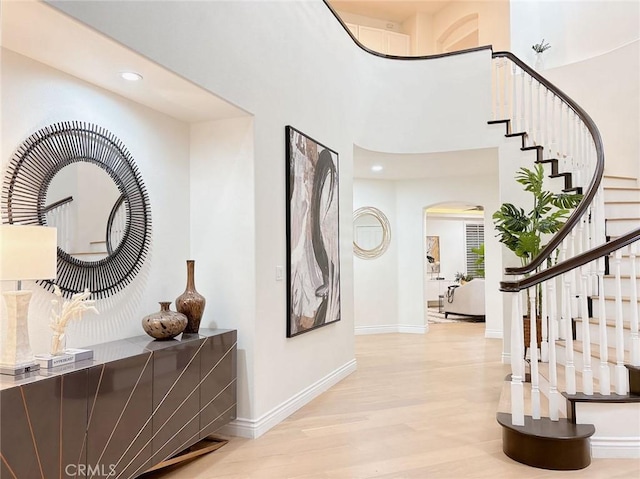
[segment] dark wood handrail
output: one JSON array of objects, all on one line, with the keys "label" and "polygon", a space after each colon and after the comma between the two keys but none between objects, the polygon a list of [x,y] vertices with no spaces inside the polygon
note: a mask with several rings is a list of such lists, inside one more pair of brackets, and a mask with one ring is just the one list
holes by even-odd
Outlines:
[{"label": "dark wood handrail", "polygon": [[536,72],[510,52],[493,52],[493,58],[507,58],[534,78],[569,106],[578,116],[586,126],[593,139],[597,155],[594,175],[580,203],[574,210],[562,228],[553,236],[549,242],[531,262],[521,267],[506,268],[505,273],[511,275],[527,274],[535,270],[547,260],[570,232],[578,223],[588,208],[596,194],[604,172],[604,150],[600,133],[592,119],[580,106],[561,90]]},{"label": "dark wood handrail", "polygon": [[70,196],[50,204],[44,208],[43,207],[42,213],[45,214],[52,210],[61,206],[65,204],[69,203],[73,201],[73,198],[74,197]]},{"label": "dark wood handrail", "polygon": [[529,288],[584,265],[640,240],[640,227],[614,240],[589,250],[577,256],[564,261],[553,266],[534,275],[529,276],[518,281],[500,283],[500,290],[506,292],[518,292],[523,289]]},{"label": "dark wood handrail", "polygon": [[334,16],[358,47],[370,54],[383,58],[399,60],[417,60],[434,59],[474,52],[486,50],[493,50],[491,45],[482,46],[456,51],[430,55],[416,56],[402,56],[386,54],[372,50],[362,44],[353,34],[335,10],[329,3],[328,0],[322,0],[326,6]]}]

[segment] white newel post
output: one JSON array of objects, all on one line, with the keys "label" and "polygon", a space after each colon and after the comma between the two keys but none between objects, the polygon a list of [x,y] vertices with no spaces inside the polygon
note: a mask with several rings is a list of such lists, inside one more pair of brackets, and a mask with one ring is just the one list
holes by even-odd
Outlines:
[{"label": "white newel post", "polygon": [[[608,361],[608,344],[607,323],[605,301],[598,301],[599,308],[598,313],[599,320],[600,360],[600,393],[604,395],[611,395],[610,372]],[[603,257],[597,261],[598,265],[598,294],[601,298],[605,296],[604,280],[605,266],[605,261]]]},{"label": "white newel post", "polygon": [[529,343],[531,387],[532,415],[533,419],[540,419],[541,415],[540,395],[539,384],[538,352],[537,331],[537,318],[538,314],[537,301],[537,295],[538,287],[534,286],[529,289],[530,313],[529,322],[530,320],[530,343]]},{"label": "white newel post", "polygon": [[557,333],[556,335],[557,321],[557,301],[556,296],[555,279],[551,279],[547,283],[550,301],[548,306],[549,314],[549,383],[549,416],[552,421],[559,421],[559,412],[560,396],[557,387],[557,368],[556,345]]},{"label": "white newel post", "polygon": [[520,293],[510,293],[512,304],[511,331],[511,404],[512,424],[518,426],[524,426],[524,388],[523,383],[525,375],[524,361],[523,332],[521,297]]}]

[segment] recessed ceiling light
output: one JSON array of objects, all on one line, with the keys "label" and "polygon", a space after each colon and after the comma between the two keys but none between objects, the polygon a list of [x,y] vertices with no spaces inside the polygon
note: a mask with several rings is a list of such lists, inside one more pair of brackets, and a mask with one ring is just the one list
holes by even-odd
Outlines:
[{"label": "recessed ceiling light", "polygon": [[371,167],[371,170],[374,172],[378,172],[383,170],[383,167],[380,165],[375,165]]},{"label": "recessed ceiling light", "polygon": [[121,72],[120,74],[122,78],[128,81],[137,81],[142,80],[143,76],[135,72],[124,71],[126,72]]}]

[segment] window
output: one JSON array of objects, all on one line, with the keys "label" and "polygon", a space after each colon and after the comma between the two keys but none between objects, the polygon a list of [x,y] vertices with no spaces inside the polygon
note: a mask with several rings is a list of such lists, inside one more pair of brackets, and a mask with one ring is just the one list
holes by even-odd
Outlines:
[{"label": "window", "polygon": [[484,263],[478,264],[477,262],[480,256],[471,250],[480,247],[484,242],[484,225],[477,223],[465,223],[465,236],[466,258],[466,270],[468,275],[475,277],[484,277]]}]

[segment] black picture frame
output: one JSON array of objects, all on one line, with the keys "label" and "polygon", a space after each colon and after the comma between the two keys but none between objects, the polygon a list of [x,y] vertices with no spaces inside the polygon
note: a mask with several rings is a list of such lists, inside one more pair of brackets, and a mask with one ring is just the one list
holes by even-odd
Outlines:
[{"label": "black picture frame", "polygon": [[286,161],[286,204],[287,286],[287,337],[293,337],[339,321],[341,317],[340,273],[339,190],[338,153],[291,126],[285,126]]}]

